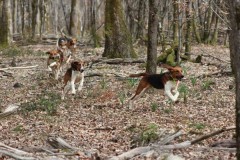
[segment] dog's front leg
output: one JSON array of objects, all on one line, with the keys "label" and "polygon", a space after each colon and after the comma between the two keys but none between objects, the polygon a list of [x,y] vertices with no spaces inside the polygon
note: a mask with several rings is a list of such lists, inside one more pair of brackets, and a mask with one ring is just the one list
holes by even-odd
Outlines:
[{"label": "dog's front leg", "polygon": [[81,73],[81,81],[78,88],[78,91],[81,91],[83,86],[84,80],[84,73]]},{"label": "dog's front leg", "polygon": [[171,90],[174,85],[173,86],[172,82],[167,82],[165,86],[165,93],[171,100],[175,102],[177,99],[179,95],[179,93],[176,89],[175,91],[175,95],[174,96],[171,92]]},{"label": "dog's front leg", "polygon": [[76,94],[75,84],[76,76],[77,76],[75,72],[76,71],[72,71],[71,82],[70,81],[72,94]]}]

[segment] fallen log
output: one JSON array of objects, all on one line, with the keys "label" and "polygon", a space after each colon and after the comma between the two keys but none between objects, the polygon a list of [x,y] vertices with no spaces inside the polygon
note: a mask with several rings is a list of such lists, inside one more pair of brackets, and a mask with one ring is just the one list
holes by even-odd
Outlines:
[{"label": "fallen log", "polygon": [[12,104],[10,105],[6,106],[8,107],[2,112],[4,113],[0,113],[0,119],[4,118],[16,112],[19,108],[19,106]]},{"label": "fallen log", "polygon": [[99,63],[115,64],[128,63],[126,64],[131,63],[145,63],[146,61],[146,59],[142,58],[138,59],[128,58],[116,58],[112,59],[101,59],[93,60],[91,66],[94,64]]},{"label": "fallen log", "polygon": [[7,156],[11,157],[15,159],[22,160],[35,160],[35,158],[33,157],[20,156],[20,155],[4,150],[1,150],[0,148],[0,153]]},{"label": "fallen log", "polygon": [[12,67],[0,68],[0,71],[3,71],[11,69],[30,69],[38,67],[38,65],[33,65],[35,66],[26,66],[16,67]]}]

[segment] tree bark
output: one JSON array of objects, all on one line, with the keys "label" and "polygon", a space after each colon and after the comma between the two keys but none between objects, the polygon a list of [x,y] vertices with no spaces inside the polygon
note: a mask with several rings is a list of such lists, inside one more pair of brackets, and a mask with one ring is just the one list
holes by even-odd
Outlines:
[{"label": "tree bark", "polygon": [[134,52],[132,42],[132,38],[130,33],[127,27],[124,14],[123,12],[123,8],[121,2],[121,0],[108,0],[106,1],[105,10],[105,46],[104,50],[103,57],[114,58],[126,58],[137,57],[136,53]]},{"label": "tree bark", "polygon": [[147,58],[147,63],[146,72],[149,73],[156,73],[157,61],[157,42],[158,24],[158,5],[159,1],[157,0],[149,0],[149,13],[148,30],[148,41]]},{"label": "tree bark", "polygon": [[186,25],[186,29],[185,44],[185,55],[189,58],[190,58],[191,44],[190,46],[191,38],[192,25],[191,14],[191,0],[186,0],[186,22],[187,20]]},{"label": "tree bark", "polygon": [[37,18],[38,8],[38,0],[33,0],[32,5],[32,24],[31,29],[32,27],[32,33],[31,38],[34,39],[35,39],[36,31]]},{"label": "tree bark", "polygon": [[71,36],[77,37],[78,21],[78,16],[77,12],[78,14],[77,7],[78,5],[77,4],[78,0],[71,0],[71,6],[70,21],[70,30],[69,32]]},{"label": "tree bark", "polygon": [[229,38],[230,46],[230,54],[233,72],[235,77],[236,90],[235,88],[236,96],[235,106],[236,108],[236,130],[237,158],[239,160],[240,158],[240,70],[239,72],[240,64],[240,19],[240,1],[238,0],[228,0],[230,15],[230,21],[231,29]]},{"label": "tree bark", "polygon": [[0,22],[1,22],[0,25],[0,47],[6,47],[10,44],[9,33],[9,17],[10,19],[9,15],[9,11],[10,7],[9,9],[10,1],[8,0],[3,0],[2,5],[2,14],[1,14],[2,16]]},{"label": "tree bark", "polygon": [[173,38],[174,46],[177,46],[178,44],[178,35],[179,37],[178,32],[179,29],[177,28],[179,27],[178,20],[179,13],[178,12],[179,8],[178,10],[179,6],[178,8],[178,0],[173,0]]},{"label": "tree bark", "polygon": [[144,35],[144,16],[146,5],[145,6],[146,1],[142,0],[139,1],[138,12],[138,17],[137,32],[136,39],[143,39]]}]

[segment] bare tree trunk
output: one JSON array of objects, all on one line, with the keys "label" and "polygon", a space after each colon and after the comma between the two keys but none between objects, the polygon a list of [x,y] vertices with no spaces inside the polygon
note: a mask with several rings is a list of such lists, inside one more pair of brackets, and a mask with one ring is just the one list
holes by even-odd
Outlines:
[{"label": "bare tree trunk", "polygon": [[157,42],[158,24],[158,10],[159,4],[158,6],[159,1],[157,0],[149,0],[149,14],[148,31],[148,41],[147,58],[147,63],[146,72],[149,73],[156,73],[157,61]]},{"label": "bare tree trunk", "polygon": [[127,58],[136,57],[136,53],[134,52],[132,42],[132,38],[130,33],[127,27],[124,14],[123,12],[123,8],[121,2],[121,0],[108,0],[106,1],[105,10],[105,46],[104,50],[103,57],[114,58]]},{"label": "bare tree trunk", "polygon": [[[212,17],[213,19],[211,7],[209,7],[205,15],[205,21],[206,23],[204,25],[203,42],[207,44],[209,43],[209,38],[211,29]],[[209,6],[211,6],[212,2],[212,0],[209,1]]]},{"label": "bare tree trunk", "polygon": [[178,32],[179,28],[178,19],[179,14],[178,11],[179,13],[178,0],[173,0],[173,38],[174,46],[177,46],[178,44],[178,35],[179,37]]},{"label": "bare tree trunk", "polygon": [[240,56],[240,46],[239,48],[240,40],[240,2],[237,0],[228,0],[229,5],[231,29],[230,34],[229,41],[230,39],[230,51],[231,61],[233,72],[235,76],[236,90],[235,89],[236,95],[236,104],[235,102],[236,110],[236,135],[237,155],[237,159],[239,160],[240,158],[240,70],[239,72],[240,64],[240,60],[239,62]]},{"label": "bare tree trunk", "polygon": [[32,5],[32,26],[31,24],[32,33],[31,38],[34,40],[35,39],[36,31],[37,18],[38,8],[38,0],[33,0]]},{"label": "bare tree trunk", "polygon": [[78,10],[77,6],[78,8],[78,3],[76,3],[80,1],[76,0],[71,0],[71,6],[70,21],[70,28],[69,32],[71,36],[77,37],[78,21],[78,16],[77,12],[78,14]]},{"label": "bare tree trunk", "polygon": [[190,57],[191,46],[190,44],[191,40],[191,36],[192,32],[191,33],[192,27],[191,11],[191,0],[186,0],[186,29],[185,44],[185,54],[189,59]]},{"label": "bare tree trunk", "polygon": [[195,9],[195,5],[193,1],[192,5],[193,11],[193,20],[192,18],[193,31],[195,35],[195,37],[198,43],[201,43],[201,37],[199,32],[199,28],[197,26],[197,22],[196,21],[197,17],[196,14],[197,10]]},{"label": "bare tree trunk", "polygon": [[100,46],[99,37],[97,34],[96,25],[96,2],[94,1],[90,1],[90,7],[91,17],[90,15],[91,19],[90,17],[91,21],[91,33],[94,45],[94,47],[98,47]]},{"label": "bare tree trunk", "polygon": [[0,25],[0,47],[6,47],[10,44],[9,31],[10,33],[9,28],[9,24],[10,26],[9,22],[10,16],[9,18],[10,2],[9,0],[3,0],[2,7],[2,12],[0,22],[1,22]]},{"label": "bare tree trunk", "polygon": [[145,6],[146,1],[142,0],[139,1],[138,12],[138,19],[137,32],[136,39],[143,39],[144,35],[144,16],[146,5]]}]

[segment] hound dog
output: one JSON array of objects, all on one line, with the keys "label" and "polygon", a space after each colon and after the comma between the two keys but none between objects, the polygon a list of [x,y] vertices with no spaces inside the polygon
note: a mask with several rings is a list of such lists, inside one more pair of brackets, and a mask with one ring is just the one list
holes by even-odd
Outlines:
[{"label": "hound dog", "polygon": [[60,72],[62,69],[62,65],[64,57],[63,56],[63,52],[59,50],[52,50],[45,53],[49,55],[47,62],[47,64],[48,70],[53,72],[54,78],[57,80],[59,76]]},{"label": "hound dog", "polygon": [[[164,64],[162,64],[161,67],[168,69],[168,72],[163,73],[159,74],[153,74],[143,73],[135,74],[131,74],[130,77],[142,77],[137,88],[135,95],[133,95],[129,101],[129,105],[130,110],[132,108],[132,104],[135,99],[140,96],[150,87],[152,87],[158,89],[164,89],[165,93],[171,100],[175,102],[177,99],[179,95],[179,93],[177,90],[178,85],[179,83],[182,79],[184,77],[182,73],[182,68],[178,66],[174,67]],[[174,95],[172,94],[172,89],[174,89],[173,92],[176,94]]]},{"label": "hound dog", "polygon": [[75,84],[79,82],[80,80],[80,83],[77,90],[80,91],[82,90],[84,79],[84,62],[82,61],[73,61],[71,64],[71,66],[66,72],[64,76],[64,84],[62,92],[62,96],[61,99],[63,100],[65,98],[65,94],[71,89],[71,93],[74,94],[76,94]]},{"label": "hound dog", "polygon": [[70,63],[69,62],[72,56],[73,52],[75,52],[77,45],[77,39],[75,38],[69,38],[65,36],[60,37],[57,41],[57,49],[62,51],[62,52],[66,53],[66,57],[67,57],[66,63]]}]

